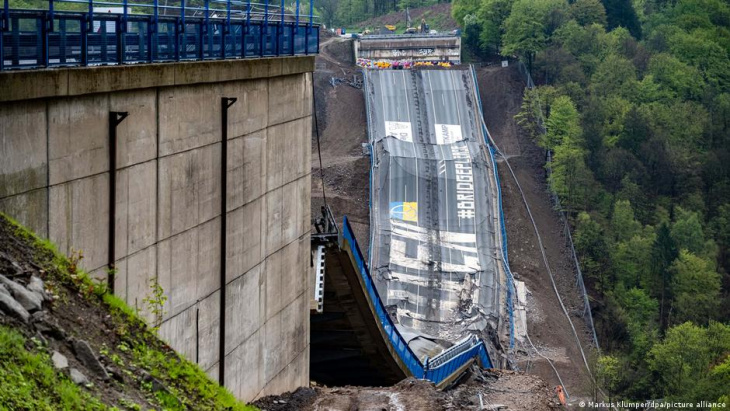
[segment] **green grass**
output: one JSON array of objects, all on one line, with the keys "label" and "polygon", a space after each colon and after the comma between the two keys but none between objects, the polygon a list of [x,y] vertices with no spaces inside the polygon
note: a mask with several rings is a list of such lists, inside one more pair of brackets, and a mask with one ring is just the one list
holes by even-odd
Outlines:
[{"label": "green grass", "polygon": [[[148,397],[162,409],[172,411],[189,409],[204,411],[222,410],[231,411],[254,411],[258,409],[239,402],[229,391],[210,379],[205,372],[195,364],[181,357],[155,336],[143,319],[121,299],[107,292],[106,283],[91,279],[88,274],[75,266],[78,262],[74,262],[59,252],[54,244],[39,237],[1,212],[0,220],[4,218],[11,224],[15,235],[33,245],[37,262],[47,268],[46,285],[52,288],[55,281],[73,289],[77,289],[89,302],[103,305],[110,313],[114,322],[116,332],[123,342],[116,349],[131,355],[134,366],[144,369],[164,384],[169,392],[161,391],[151,392],[151,384],[142,384],[149,392]],[[11,410],[116,410],[106,406],[69,380],[65,375],[54,370],[49,355],[43,352],[31,353],[24,348],[25,340],[19,332],[0,326],[0,411]],[[117,365],[123,364],[122,359],[109,351],[108,347],[103,347],[107,355],[118,360]],[[126,409],[138,409],[136,404],[119,404]]]},{"label": "green grass", "polygon": [[46,410],[50,411],[71,410],[104,410],[108,408],[97,399],[91,396],[67,378],[65,374],[59,373],[53,368],[49,355],[42,351],[34,352],[29,351],[25,348],[26,340],[19,332],[5,326],[0,326],[0,410]]}]

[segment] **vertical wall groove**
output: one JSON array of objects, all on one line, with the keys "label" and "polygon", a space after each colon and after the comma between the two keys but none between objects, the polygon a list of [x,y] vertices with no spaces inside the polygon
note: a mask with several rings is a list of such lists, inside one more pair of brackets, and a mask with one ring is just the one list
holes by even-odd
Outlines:
[{"label": "vertical wall groove", "polygon": [[219,384],[225,387],[225,339],[226,273],[226,237],[227,215],[227,164],[228,132],[228,109],[238,100],[234,98],[221,97],[221,189],[220,194],[221,198],[220,249],[220,305],[219,322],[220,326],[219,337]]}]

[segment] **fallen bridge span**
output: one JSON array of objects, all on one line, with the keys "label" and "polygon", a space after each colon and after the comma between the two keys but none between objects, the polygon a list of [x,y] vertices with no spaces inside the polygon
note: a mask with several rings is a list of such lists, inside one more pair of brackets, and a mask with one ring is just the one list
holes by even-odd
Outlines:
[{"label": "fallen bridge span", "polygon": [[[498,186],[482,120],[472,70],[364,70],[364,91],[367,109],[371,163],[371,235],[368,265],[346,221],[337,252],[348,257],[338,259],[340,274],[331,272],[326,287],[339,298],[347,294],[350,301],[366,301],[373,318],[366,321],[361,309],[356,319],[339,299],[339,311],[360,326],[350,327],[352,337],[348,351],[363,366],[387,376],[382,383],[406,376],[428,379],[443,387],[457,378],[472,363],[477,362],[483,367],[499,366],[502,362],[499,355],[502,340],[510,338],[511,326],[508,319],[505,267]],[[348,277],[353,295],[333,278],[342,274],[347,258],[355,268]],[[317,360],[315,334],[326,329],[313,323],[313,361]],[[344,353],[334,355],[328,346],[329,361],[343,360]],[[347,382],[347,373],[337,373],[340,384]],[[374,320],[374,326],[362,325]],[[325,314],[329,308],[325,297]],[[377,329],[379,335],[366,330]],[[313,378],[317,369],[313,362]]]}]

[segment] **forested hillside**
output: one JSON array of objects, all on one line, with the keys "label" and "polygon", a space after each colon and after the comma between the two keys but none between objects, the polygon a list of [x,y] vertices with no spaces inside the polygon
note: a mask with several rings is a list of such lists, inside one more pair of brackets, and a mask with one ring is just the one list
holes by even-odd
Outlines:
[{"label": "forested hillside", "polygon": [[519,57],[529,68],[538,88],[526,91],[519,122],[552,157],[549,185],[557,192],[573,226],[576,245],[590,291],[603,358],[599,359],[599,379],[612,397],[636,400],[658,398],[688,401],[730,401],[730,179],[730,6],[723,0],[453,0],[452,17],[464,28],[465,44],[482,57],[498,55]]},{"label": "forested hillside", "polygon": [[[404,11],[408,9],[420,8],[445,3],[451,3],[451,0],[314,0],[315,8],[318,10],[323,22],[328,26],[344,26],[349,27],[369,19],[398,11]],[[412,16],[415,25],[420,22],[415,20],[415,16]]]}]

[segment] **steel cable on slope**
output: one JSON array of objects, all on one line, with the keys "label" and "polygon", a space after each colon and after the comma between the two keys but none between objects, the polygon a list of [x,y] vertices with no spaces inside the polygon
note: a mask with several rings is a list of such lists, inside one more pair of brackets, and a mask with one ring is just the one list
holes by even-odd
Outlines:
[{"label": "steel cable on slope", "polygon": [[[553,363],[549,358],[542,354],[532,342],[529,336],[527,326],[524,331],[528,341],[536,354],[547,361],[549,365],[550,365],[564,390],[567,397],[569,397],[568,391],[564,384],[560,375]],[[486,125],[483,114],[483,109],[481,105],[481,101],[479,99],[479,118],[484,131],[491,144],[495,151],[507,161],[506,156],[501,152],[491,136]],[[514,173],[510,166],[510,170],[515,181],[520,189],[522,196],[523,202],[524,202],[531,217],[532,217],[524,195]],[[507,271],[509,272],[509,267],[507,261],[506,250],[502,248],[502,252]],[[473,70],[473,65],[472,67],[472,73],[474,82],[477,89],[477,95],[479,95],[478,90],[478,83],[476,78],[476,74]],[[508,281],[512,281],[512,284],[508,285],[514,287],[514,278],[510,275],[508,275]],[[495,183],[499,185],[499,179],[497,175],[494,175]],[[494,174],[498,172],[495,162],[493,165]],[[532,222],[536,233],[537,233],[537,228],[533,218]],[[538,238],[540,242],[541,247],[542,245],[541,240],[538,232]],[[582,354],[582,348],[579,341],[579,347]],[[549,268],[546,259],[544,261],[549,270]],[[568,319],[572,327],[572,322],[568,316]],[[557,293],[558,297],[562,305],[562,301]],[[543,256],[545,259],[544,250],[543,252]],[[528,361],[532,361],[531,357]],[[552,280],[552,274],[550,274],[551,278]],[[492,156],[492,162],[494,159]],[[504,238],[503,241],[507,241]],[[509,167],[509,163],[507,162],[507,163]],[[532,356],[528,354],[530,357]],[[590,368],[589,373],[590,375]],[[501,195],[500,198],[501,201]],[[528,365],[529,368],[529,362]]]},{"label": "steel cable on slope", "polygon": [[[554,365],[553,361],[541,353],[533,343],[530,338],[527,328],[524,329],[525,335],[532,348],[537,355],[546,360],[554,372],[566,394],[569,398],[569,393],[558,371]],[[482,121],[482,125],[496,152],[504,157],[492,140],[482,116],[480,112],[480,117]],[[507,261],[506,251],[502,248],[503,262],[508,273],[510,272],[509,265]],[[507,280],[512,282],[507,286],[514,288],[514,277],[511,275],[507,275]],[[492,156],[494,174],[498,172],[494,158]],[[496,174],[494,179],[496,184],[499,184],[499,180]],[[530,358],[528,361],[528,369],[532,359],[532,355],[528,354]],[[506,239],[502,240],[506,242]],[[500,199],[501,201],[501,194]]]},{"label": "steel cable on slope", "polygon": [[591,379],[594,380],[594,378],[581,343],[574,325],[564,304],[557,287],[552,271],[548,262],[540,234],[523,190],[506,156],[501,151],[489,133],[488,138],[498,154],[502,157],[509,170],[511,175],[517,186],[536,235],[540,249],[543,261],[549,275],[553,289],[563,312],[569,323],[576,341],[586,368]]}]

